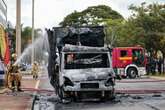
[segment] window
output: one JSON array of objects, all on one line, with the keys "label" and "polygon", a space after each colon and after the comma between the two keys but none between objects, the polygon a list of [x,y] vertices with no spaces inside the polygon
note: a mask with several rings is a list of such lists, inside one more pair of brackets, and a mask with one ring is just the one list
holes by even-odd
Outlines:
[{"label": "window", "polygon": [[65,69],[79,69],[94,68],[109,68],[110,66],[109,58],[108,57],[108,53],[75,53],[71,54],[65,54]]},{"label": "window", "polygon": [[133,63],[134,63],[139,66],[143,65],[144,63],[144,54],[142,50],[140,49],[134,49],[133,51],[132,49],[133,57]]},{"label": "window", "polygon": [[120,57],[126,57],[127,55],[127,51],[125,50],[121,50],[120,53]]},{"label": "window", "polygon": [[133,56],[138,56],[138,54],[142,53],[142,50],[138,49],[134,49],[132,50]]}]

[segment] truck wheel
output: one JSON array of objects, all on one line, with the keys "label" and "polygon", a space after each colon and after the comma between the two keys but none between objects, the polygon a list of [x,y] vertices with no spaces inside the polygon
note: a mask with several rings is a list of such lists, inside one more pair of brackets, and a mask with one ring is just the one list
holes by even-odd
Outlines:
[{"label": "truck wheel", "polygon": [[58,92],[57,93],[60,99],[63,99],[64,97],[64,92],[61,86],[59,89],[58,87]]},{"label": "truck wheel", "polygon": [[[82,101],[81,100],[81,96],[80,98],[81,94],[80,92],[74,92],[74,95],[71,97],[73,97],[73,101],[76,102]],[[77,95],[76,96],[76,94],[77,94]]]},{"label": "truck wheel", "polygon": [[110,100],[114,100],[115,98],[115,88],[113,86],[113,88],[110,92],[109,96],[108,96]]},{"label": "truck wheel", "polygon": [[136,69],[134,68],[129,68],[127,71],[127,76],[132,79],[136,78],[137,74],[138,74]]},{"label": "truck wheel", "polygon": [[64,96],[67,94],[63,89],[61,86],[58,90],[58,95],[62,103],[66,104],[71,102],[72,101],[70,97],[69,97]]},{"label": "truck wheel", "polygon": [[115,89],[114,88],[110,91],[105,91],[105,96],[101,98],[101,102],[102,101],[114,100],[115,98]]}]

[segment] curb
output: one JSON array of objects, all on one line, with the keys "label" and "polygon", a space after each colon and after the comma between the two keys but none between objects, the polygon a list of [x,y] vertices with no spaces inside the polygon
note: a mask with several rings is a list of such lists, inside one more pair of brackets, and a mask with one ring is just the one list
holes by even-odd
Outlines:
[{"label": "curb", "polygon": [[34,97],[31,99],[32,104],[31,102],[31,110],[34,110],[35,100],[36,102],[37,96],[36,94],[32,96]]},{"label": "curb", "polygon": [[[26,110],[34,110],[32,109],[33,107],[33,103],[34,105],[33,99],[34,101],[34,95],[29,101],[28,108],[27,106]],[[31,102],[32,102],[32,103],[31,104]]]},{"label": "curb", "polygon": [[[31,102],[31,108],[30,106],[31,110],[35,110],[34,109],[35,102],[37,98],[37,93],[36,90],[33,94],[33,98],[31,100],[32,104]],[[40,81],[39,79],[36,83],[35,89],[38,89]]]}]

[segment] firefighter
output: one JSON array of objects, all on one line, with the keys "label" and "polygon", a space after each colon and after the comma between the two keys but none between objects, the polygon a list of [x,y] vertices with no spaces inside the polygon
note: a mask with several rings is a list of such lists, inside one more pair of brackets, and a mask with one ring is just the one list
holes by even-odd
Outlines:
[{"label": "firefighter", "polygon": [[17,55],[16,54],[12,54],[12,60],[10,64],[8,65],[7,70],[6,79],[7,87],[10,88],[14,93],[15,90],[19,91],[23,91],[21,89],[21,84],[22,76],[19,70],[19,68],[18,64],[13,64],[15,63],[17,59]]},{"label": "firefighter", "polygon": [[36,62],[34,62],[32,66],[32,71],[33,79],[36,79],[34,80],[38,79],[38,71],[39,73],[38,63]]},{"label": "firefighter", "polygon": [[142,52],[143,51],[139,51],[138,56],[138,62],[139,66],[143,66],[144,62],[144,56]]}]

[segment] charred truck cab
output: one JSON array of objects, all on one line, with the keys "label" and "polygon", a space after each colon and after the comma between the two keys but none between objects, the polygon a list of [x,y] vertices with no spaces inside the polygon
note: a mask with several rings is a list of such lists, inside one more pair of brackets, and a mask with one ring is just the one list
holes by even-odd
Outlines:
[{"label": "charred truck cab", "polygon": [[[106,47],[104,47],[104,41],[103,43],[104,38],[103,27],[81,27],[77,28],[74,28],[73,32],[72,28],[56,28],[52,31],[48,30],[48,34],[50,43],[50,49],[49,64],[48,68],[49,74],[51,80],[51,84],[55,87],[56,92],[61,99],[69,99],[92,98],[113,98],[114,96],[115,74],[112,68],[111,56],[110,51],[111,50]],[[75,45],[73,44],[77,44],[74,38],[79,37],[77,39],[81,45]],[[53,42],[52,36],[54,35],[56,36],[56,40],[51,44],[52,40]],[[61,42],[66,45],[60,46],[57,44]],[[57,55],[55,55],[53,51],[54,50],[58,50]],[[75,29],[79,29],[77,34]],[[102,39],[97,39],[100,37]],[[97,35],[101,35],[101,37],[99,36]],[[56,57],[59,56],[59,58]],[[61,35],[63,36],[58,36]],[[55,62],[52,61],[54,60]]]},{"label": "charred truck cab", "polygon": [[110,54],[108,49],[103,47],[96,48],[94,47],[74,46],[65,46],[62,51],[61,66],[61,70],[59,76],[61,80],[60,81],[60,86],[64,88],[62,89],[67,92],[73,92],[75,96],[76,95],[82,95],[78,93],[81,92],[100,92],[100,96],[105,98],[105,94],[106,92],[110,92],[106,94],[106,95],[110,95],[112,91],[113,93],[114,87],[114,79],[113,72],[111,64],[111,59]]}]

